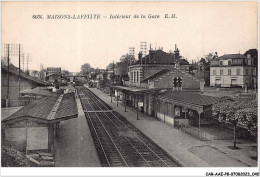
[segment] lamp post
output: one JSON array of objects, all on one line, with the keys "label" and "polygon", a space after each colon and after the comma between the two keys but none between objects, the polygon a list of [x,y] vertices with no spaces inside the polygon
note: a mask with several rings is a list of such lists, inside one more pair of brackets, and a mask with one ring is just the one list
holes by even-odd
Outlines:
[{"label": "lamp post", "polygon": [[126,93],[124,93],[125,99],[125,113],[126,111],[126,104],[127,100]]},{"label": "lamp post", "polygon": [[137,120],[139,120],[139,116],[138,109],[139,105],[138,107],[138,96],[136,96],[137,108]]},{"label": "lamp post", "polygon": [[112,89],[110,87],[110,92],[111,102],[112,104]]},{"label": "lamp post", "polygon": [[118,90],[115,92],[117,92],[116,96],[117,104],[117,108],[118,106]]}]

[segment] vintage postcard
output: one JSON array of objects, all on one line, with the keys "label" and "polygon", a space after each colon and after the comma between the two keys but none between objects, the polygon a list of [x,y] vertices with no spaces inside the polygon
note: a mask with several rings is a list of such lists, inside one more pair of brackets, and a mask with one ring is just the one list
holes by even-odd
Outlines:
[{"label": "vintage postcard", "polygon": [[258,1],[188,1],[144,2],[140,1],[118,2],[101,2],[81,1],[75,2],[35,1],[25,2],[1,1],[1,169],[4,175],[34,175],[67,175],[104,176],[108,175],[147,176],[259,176],[258,143]]}]

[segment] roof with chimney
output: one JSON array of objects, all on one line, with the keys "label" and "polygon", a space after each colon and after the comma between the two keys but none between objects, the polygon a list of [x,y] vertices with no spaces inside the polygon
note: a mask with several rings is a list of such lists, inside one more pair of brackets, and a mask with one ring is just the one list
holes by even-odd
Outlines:
[{"label": "roof with chimney", "polygon": [[148,55],[144,56],[140,61],[140,59],[134,63],[132,64],[134,65],[141,64],[141,60],[142,62],[142,64],[175,64],[175,59],[174,54],[170,53],[167,53],[159,49],[160,50],[150,50]]},{"label": "roof with chimney", "polygon": [[[139,59],[131,65],[138,65],[142,63],[143,64],[168,64],[173,65],[177,62],[181,65],[186,65],[190,63],[185,59],[179,57],[179,50],[176,50],[175,53],[169,53],[165,52],[161,49],[157,49],[159,50],[149,50],[149,54],[143,57],[141,58],[143,59]],[[177,52],[178,54],[176,54]]]}]

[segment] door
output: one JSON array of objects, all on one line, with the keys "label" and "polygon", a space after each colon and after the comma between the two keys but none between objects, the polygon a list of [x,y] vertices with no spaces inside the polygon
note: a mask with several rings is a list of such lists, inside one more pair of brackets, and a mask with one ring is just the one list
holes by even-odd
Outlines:
[{"label": "door", "polygon": [[220,86],[221,84],[221,79],[215,79],[215,84],[216,86]]},{"label": "door", "polygon": [[237,79],[231,79],[231,87],[233,87],[237,85]]}]

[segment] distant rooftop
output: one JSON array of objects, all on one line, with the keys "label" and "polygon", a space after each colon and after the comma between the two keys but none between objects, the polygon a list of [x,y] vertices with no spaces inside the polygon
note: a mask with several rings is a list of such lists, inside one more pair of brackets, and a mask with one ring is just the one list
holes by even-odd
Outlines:
[{"label": "distant rooftop", "polygon": [[246,58],[244,55],[240,54],[227,54],[223,55],[214,59],[211,60],[219,60],[224,59],[222,60],[229,59],[241,59]]}]

